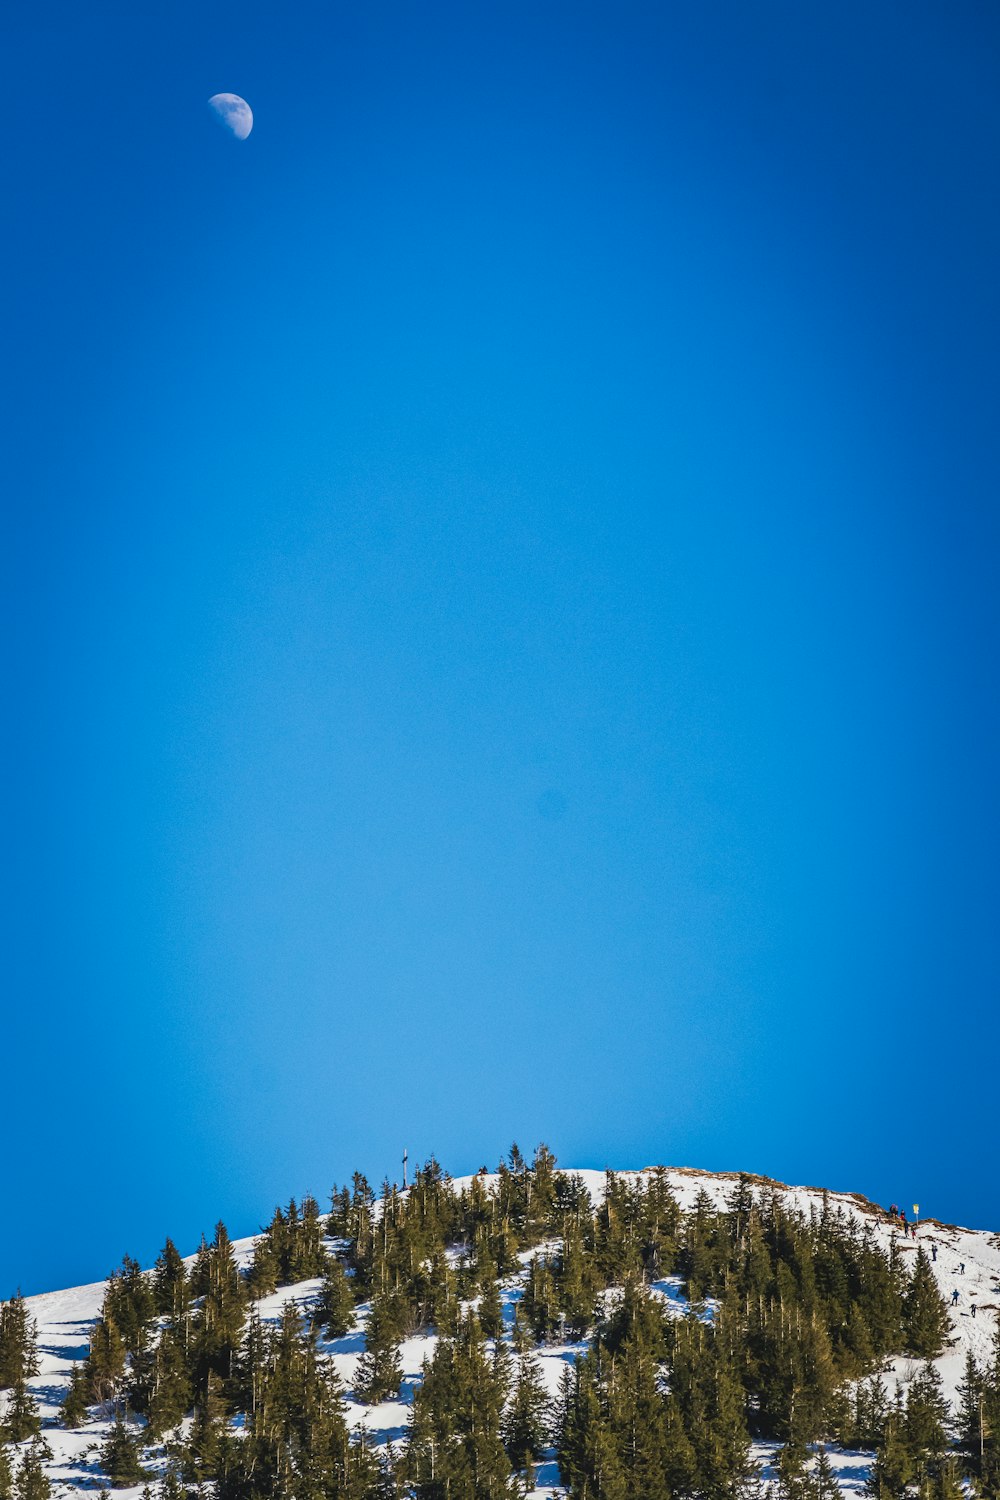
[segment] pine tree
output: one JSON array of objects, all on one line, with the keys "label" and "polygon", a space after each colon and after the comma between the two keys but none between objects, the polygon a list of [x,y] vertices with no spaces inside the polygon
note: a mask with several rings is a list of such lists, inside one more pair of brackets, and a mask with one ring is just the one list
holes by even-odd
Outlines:
[{"label": "pine tree", "polygon": [[547,1342],[560,1326],[559,1302],[552,1270],[545,1257],[535,1257],[530,1263],[527,1283],[520,1305],[520,1309],[537,1342]]},{"label": "pine tree", "polygon": [[808,1450],[804,1444],[790,1439],[781,1448],[776,1465],[778,1480],[778,1500],[809,1500],[810,1478],[807,1472]]},{"label": "pine tree", "polygon": [[546,1441],[548,1421],[548,1397],[537,1362],[529,1353],[518,1359],[516,1380],[510,1402],[503,1419],[502,1430],[504,1444],[513,1468],[531,1478],[531,1467]]},{"label": "pine tree", "polygon": [[151,1435],[159,1436],[177,1426],[193,1405],[194,1392],[180,1336],[177,1330],[169,1325],[163,1332],[154,1355],[151,1388],[146,1408]]},{"label": "pine tree", "polygon": [[45,1463],[53,1457],[48,1445],[37,1435],[23,1454],[17,1477],[17,1500],[49,1500],[51,1488],[45,1469]]},{"label": "pine tree", "polygon": [[810,1479],[811,1483],[809,1500],[841,1500],[841,1492],[835,1472],[830,1462],[825,1449],[820,1447]]},{"label": "pine tree", "polygon": [[598,1362],[592,1350],[575,1362],[574,1372],[565,1376],[561,1400],[560,1435],[557,1454],[561,1474],[571,1500],[627,1500],[626,1478],[618,1444],[603,1403]]},{"label": "pine tree", "polygon": [[378,1476],[373,1490],[364,1500],[404,1500],[405,1492],[403,1486],[404,1482],[402,1466],[396,1462],[391,1445],[387,1445],[378,1453]]},{"label": "pine tree", "polygon": [[500,1432],[506,1390],[489,1355],[476,1316],[463,1317],[455,1338],[440,1341],[431,1360],[425,1364],[423,1381],[415,1393],[408,1465],[415,1495],[421,1500],[511,1500],[516,1490]]},{"label": "pine tree", "polygon": [[223,1422],[225,1411],[221,1380],[213,1371],[209,1371],[195,1405],[194,1418],[190,1437],[183,1451],[182,1469],[184,1477],[195,1485],[215,1478],[223,1445]]},{"label": "pine tree", "polygon": [[852,1300],[849,1310],[844,1342],[851,1355],[851,1359],[849,1368],[851,1373],[863,1373],[871,1368],[876,1358],[876,1351],[867,1320],[859,1303]]},{"label": "pine tree", "polygon": [[[571,1337],[575,1339],[583,1338],[594,1321],[595,1296],[598,1289],[594,1258],[587,1253],[582,1228],[571,1220],[565,1226],[562,1250],[558,1259],[555,1274],[560,1313]],[[649,1249],[647,1233],[647,1245],[644,1257],[646,1262],[657,1255],[655,1249]]]},{"label": "pine tree", "polygon": [[177,1468],[172,1462],[166,1470],[161,1481],[158,1493],[158,1500],[185,1500],[186,1494]]},{"label": "pine tree", "polygon": [[28,1380],[38,1372],[39,1364],[36,1342],[36,1325],[29,1315],[24,1299],[19,1290],[13,1298],[0,1306],[0,1387],[10,1390],[3,1418],[0,1422],[0,1444],[6,1441],[18,1443],[39,1433],[40,1423],[37,1406],[27,1384]]},{"label": "pine tree", "polygon": [[92,1334],[89,1354],[85,1362],[85,1369],[90,1398],[94,1403],[110,1401],[116,1397],[126,1371],[126,1350],[116,1324],[111,1316],[103,1316],[97,1321]]},{"label": "pine tree", "polygon": [[189,1289],[191,1297],[195,1299],[203,1297],[209,1289],[210,1271],[209,1247],[204,1234],[202,1234],[189,1279]]},{"label": "pine tree", "polygon": [[503,1329],[503,1309],[498,1284],[494,1278],[488,1278],[479,1301],[478,1314],[480,1324],[487,1338],[496,1339],[501,1336]]},{"label": "pine tree", "polygon": [[403,1483],[403,1469],[406,1462],[406,1450],[388,1448],[380,1455],[363,1424],[350,1442],[345,1439],[339,1471],[343,1476],[343,1489],[336,1491],[338,1498],[343,1495],[345,1500],[383,1500],[384,1495],[405,1497],[410,1500],[411,1492]]},{"label": "pine tree", "polygon": [[10,1389],[38,1373],[39,1365],[36,1343],[36,1327],[28,1312],[25,1300],[18,1289],[14,1297],[0,1305],[0,1389]]},{"label": "pine tree", "polygon": [[965,1500],[966,1492],[961,1480],[961,1476],[958,1466],[953,1459],[948,1459],[940,1467],[935,1477],[933,1491],[933,1500]]},{"label": "pine tree", "polygon": [[440,1336],[453,1337],[457,1330],[460,1312],[460,1304],[457,1291],[456,1278],[443,1252],[439,1251],[431,1258],[428,1275],[426,1318],[427,1324],[434,1327]]},{"label": "pine tree", "polygon": [[876,1448],[881,1443],[889,1410],[888,1395],[883,1381],[877,1375],[864,1382],[859,1382],[855,1390],[854,1408],[851,1419],[850,1443],[861,1448]]},{"label": "pine tree", "polygon": [[155,1309],[158,1315],[168,1317],[176,1323],[182,1319],[188,1310],[189,1300],[188,1273],[185,1264],[173,1241],[168,1237],[154,1265],[152,1276],[152,1289]]},{"label": "pine tree", "polygon": [[815,1314],[799,1329],[797,1368],[791,1391],[790,1420],[793,1431],[804,1441],[813,1441],[828,1434],[830,1423],[826,1420],[837,1385],[837,1376],[829,1336],[822,1320]]},{"label": "pine tree", "polygon": [[279,1221],[284,1224],[280,1209],[276,1211],[271,1223],[258,1240],[254,1248],[253,1260],[248,1275],[248,1287],[251,1294],[256,1300],[272,1295],[281,1280],[281,1258],[275,1242],[276,1236],[276,1225]]},{"label": "pine tree", "polygon": [[324,1231],[320,1210],[316,1199],[308,1193],[303,1199],[298,1237],[294,1249],[293,1271],[295,1280],[313,1279],[324,1274],[326,1257],[322,1244]]},{"label": "pine tree", "polygon": [[941,1352],[950,1328],[947,1307],[940,1293],[930,1260],[921,1246],[918,1250],[913,1274],[905,1299],[905,1332],[907,1352],[917,1357],[928,1359],[936,1357]]},{"label": "pine tree", "polygon": [[120,1268],[113,1273],[108,1282],[101,1315],[106,1321],[113,1322],[128,1354],[136,1355],[144,1348],[156,1310],[156,1302],[150,1277],[142,1271],[138,1262],[126,1254]]},{"label": "pine tree", "polygon": [[9,1451],[6,1444],[0,1439],[0,1500],[15,1500],[13,1468]]},{"label": "pine tree", "polygon": [[977,1476],[980,1487],[985,1495],[1000,1494],[1000,1320],[997,1321],[994,1337],[994,1345],[990,1362],[983,1376],[983,1435],[982,1457]]},{"label": "pine tree", "polygon": [[[358,1469],[350,1463],[347,1432],[342,1413],[342,1387],[330,1363],[319,1358],[312,1335],[304,1330],[297,1305],[288,1301],[277,1330],[264,1331],[252,1320],[241,1360],[241,1381],[252,1385],[247,1436],[222,1443],[216,1459],[220,1497],[241,1496],[250,1484],[254,1494],[350,1495],[350,1487],[340,1488],[348,1469]],[[374,1477],[376,1466],[373,1458],[365,1467]]]},{"label": "pine tree", "polygon": [[354,1322],[354,1301],[352,1289],[342,1263],[336,1256],[328,1256],[325,1264],[322,1287],[313,1312],[313,1326],[322,1330],[326,1339],[339,1339],[348,1333]]},{"label": "pine tree", "polygon": [[375,1296],[372,1300],[365,1328],[365,1350],[358,1363],[355,1385],[355,1395],[369,1404],[376,1404],[398,1394],[403,1372],[399,1356],[398,1315],[394,1297]]},{"label": "pine tree", "polygon": [[930,1472],[936,1460],[944,1453],[948,1442],[946,1428],[949,1418],[948,1404],[943,1395],[941,1378],[936,1368],[928,1362],[910,1385],[907,1400],[903,1431],[910,1455],[917,1463],[922,1474]]},{"label": "pine tree", "polygon": [[519,1355],[529,1352],[534,1346],[534,1340],[530,1330],[526,1325],[526,1320],[521,1304],[517,1302],[514,1306],[514,1319],[511,1331],[511,1344],[515,1353]]},{"label": "pine tree", "polygon": [[37,1404],[23,1377],[14,1386],[9,1398],[0,1429],[0,1438],[13,1443],[19,1443],[39,1433],[41,1424]]},{"label": "pine tree", "polygon": [[88,1411],[87,1393],[88,1387],[83,1364],[74,1364],[71,1371],[69,1386],[61,1408],[60,1419],[64,1428],[77,1428],[84,1424]]},{"label": "pine tree", "polygon": [[697,1462],[694,1447],[686,1431],[678,1404],[669,1398],[666,1402],[665,1418],[662,1436],[662,1459],[663,1469],[672,1493],[676,1495],[686,1495],[694,1488],[697,1471]]},{"label": "pine tree", "polygon": [[980,1471],[985,1450],[986,1429],[985,1414],[985,1380],[970,1350],[966,1356],[963,1378],[957,1389],[958,1407],[957,1423],[958,1443],[970,1461],[974,1473]]},{"label": "pine tree", "polygon": [[108,1475],[111,1485],[116,1488],[136,1485],[146,1476],[140,1460],[138,1443],[132,1431],[119,1415],[101,1451],[101,1466]]},{"label": "pine tree", "polygon": [[897,1413],[893,1413],[887,1421],[883,1440],[877,1451],[866,1486],[866,1494],[877,1500],[901,1500],[915,1476],[915,1468],[900,1430],[900,1420]]},{"label": "pine tree", "polygon": [[232,1376],[234,1360],[241,1338],[245,1316],[246,1294],[226,1227],[221,1221],[216,1226],[212,1244],[208,1247],[201,1270],[196,1265],[196,1275],[205,1277],[206,1287],[196,1327],[196,1349],[199,1379],[203,1381],[209,1372],[227,1381]]},{"label": "pine tree", "polygon": [[868,1226],[863,1233],[858,1251],[857,1280],[859,1287],[856,1301],[869,1333],[876,1356],[900,1349],[903,1325],[905,1282],[899,1255],[894,1246],[887,1258],[877,1243],[872,1227]]},{"label": "pine tree", "polygon": [[631,1337],[617,1356],[614,1381],[609,1383],[607,1406],[610,1429],[616,1441],[626,1477],[626,1492],[631,1500],[671,1500],[671,1485],[665,1462],[666,1446],[666,1408],[658,1390],[657,1360],[653,1348],[640,1337]]}]

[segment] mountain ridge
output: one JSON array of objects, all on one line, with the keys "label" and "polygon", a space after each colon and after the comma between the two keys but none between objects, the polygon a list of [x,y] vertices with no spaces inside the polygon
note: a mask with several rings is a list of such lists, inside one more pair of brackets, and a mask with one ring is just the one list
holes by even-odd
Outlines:
[{"label": "mountain ridge", "polygon": [[[923,1249],[942,1297],[950,1301],[952,1283],[960,1284],[959,1304],[949,1309],[949,1343],[933,1361],[946,1398],[954,1407],[967,1355],[986,1365],[997,1336],[996,1304],[1000,1299],[1000,1235],[925,1219],[903,1234],[901,1221],[860,1193],[786,1184],[761,1174],[710,1171],[697,1167],[647,1167],[624,1172],[560,1169],[558,1176],[581,1186],[594,1210],[601,1209],[608,1189],[655,1183],[666,1186],[685,1216],[709,1199],[718,1213],[726,1212],[735,1188],[762,1206],[771,1198],[807,1218],[832,1212],[846,1215],[886,1253],[908,1263]],[[29,1380],[53,1457],[44,1465],[56,1496],[77,1493],[98,1481],[92,1445],[107,1441],[115,1423],[113,1411],[95,1412],[77,1432],[55,1425],[75,1366],[85,1359],[110,1284],[108,1280],[33,1295],[24,1303],[38,1326],[39,1372]],[[320,1350],[344,1385],[347,1426],[356,1433],[364,1429],[378,1449],[403,1444],[412,1416],[413,1398],[438,1339],[436,1331],[420,1331],[400,1340],[401,1376],[398,1399],[365,1403],[354,1392],[373,1302],[370,1297],[358,1303],[351,1333],[320,1342]],[[314,1277],[280,1286],[251,1302],[262,1324],[277,1329],[289,1304],[306,1316],[320,1295],[321,1281]],[[590,1337],[543,1342],[534,1351],[549,1403],[557,1403],[565,1369],[591,1345]],[[702,1304],[689,1296],[680,1274],[653,1277],[648,1286],[667,1318],[714,1317],[713,1298]],[[500,1279],[505,1339],[514,1327],[532,1262],[555,1252],[550,1241],[541,1240],[518,1256],[519,1269]],[[841,1494],[860,1494],[871,1464],[871,1453],[838,1453],[836,1471]],[[443,1180],[449,1194],[497,1196],[503,1172],[482,1172]],[[553,1456],[537,1464],[537,1485],[529,1493],[539,1498],[566,1495]],[[268,1230],[231,1242],[234,1261],[246,1277]],[[917,1376],[916,1361],[903,1353],[883,1361],[885,1378],[908,1387]],[[384,1205],[407,1199],[419,1189],[413,1183],[404,1191],[388,1185],[390,1197],[372,1202],[372,1218],[380,1223]],[[773,1479],[774,1448],[757,1441],[754,1456]],[[323,1244],[328,1255],[344,1244],[328,1234]],[[142,1485],[119,1487],[122,1495],[139,1496]],[[182,1257],[192,1269],[203,1250]]]}]

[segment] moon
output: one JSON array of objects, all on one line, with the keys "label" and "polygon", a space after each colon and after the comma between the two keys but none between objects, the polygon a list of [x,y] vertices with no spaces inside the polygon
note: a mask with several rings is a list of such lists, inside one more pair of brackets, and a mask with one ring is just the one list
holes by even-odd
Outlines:
[{"label": "moon", "polygon": [[208,102],[209,107],[214,113],[221,124],[239,140],[245,140],[250,134],[253,124],[253,116],[250,107],[242,97],[233,93],[224,92],[213,95]]}]

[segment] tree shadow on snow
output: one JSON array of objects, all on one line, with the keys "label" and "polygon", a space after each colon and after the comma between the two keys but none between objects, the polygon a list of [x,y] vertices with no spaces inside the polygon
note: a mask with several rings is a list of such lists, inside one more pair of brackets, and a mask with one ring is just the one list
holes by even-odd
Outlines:
[{"label": "tree shadow on snow", "polygon": [[365,1339],[362,1331],[357,1331],[333,1340],[324,1340],[319,1344],[322,1351],[327,1354],[359,1354],[363,1352],[365,1347]]},{"label": "tree shadow on snow", "polygon": [[366,1438],[370,1446],[378,1447],[390,1442],[394,1443],[399,1442],[408,1436],[410,1429],[408,1424],[389,1427],[365,1427]]},{"label": "tree shadow on snow", "polygon": [[86,1358],[89,1352],[89,1342],[77,1345],[52,1344],[40,1343],[37,1346],[39,1353],[46,1354],[56,1358],[77,1362]]}]

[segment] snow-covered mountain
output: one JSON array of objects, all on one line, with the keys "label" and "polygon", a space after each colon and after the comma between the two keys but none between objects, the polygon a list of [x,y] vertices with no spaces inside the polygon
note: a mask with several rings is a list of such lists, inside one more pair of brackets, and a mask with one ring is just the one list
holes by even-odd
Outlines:
[{"label": "snow-covered mountain", "polygon": [[[885,1249],[895,1236],[898,1254],[914,1255],[921,1244],[933,1258],[933,1271],[950,1308],[952,1344],[936,1361],[948,1399],[953,1402],[968,1351],[982,1364],[989,1358],[1000,1310],[1000,1235],[925,1220],[919,1224],[915,1238],[902,1236],[881,1210],[858,1195],[830,1193],[830,1201],[871,1228]],[[68,1385],[72,1364],[86,1357],[92,1330],[100,1313],[106,1282],[32,1296],[26,1304],[38,1327],[39,1372],[30,1383],[43,1418],[43,1434],[52,1454],[47,1467],[55,1496],[78,1493],[102,1482],[93,1450],[107,1435],[109,1421],[93,1421],[77,1431],[58,1427],[58,1413]],[[419,1381],[422,1363],[435,1344],[433,1333],[407,1339],[401,1350],[404,1373],[400,1399],[369,1408],[348,1397],[348,1420],[354,1427],[364,1426],[375,1444],[397,1441],[406,1433],[412,1391]],[[732,1191],[737,1174],[714,1174],[686,1168],[667,1169],[667,1179],[682,1209],[690,1210],[697,1194],[704,1190],[720,1208]],[[358,1309],[356,1332],[322,1345],[350,1392],[357,1362],[364,1347],[365,1304]],[[870,1454],[829,1451],[844,1494],[860,1494],[868,1470]],[[262,1320],[276,1320],[289,1300],[305,1307],[318,1294],[319,1281],[283,1287],[257,1304]],[[585,1344],[545,1345],[537,1351],[547,1387],[555,1398],[563,1369]],[[822,1205],[823,1191],[812,1187],[787,1187],[757,1178],[760,1191],[778,1191],[805,1214]],[[653,1287],[673,1315],[682,1316],[687,1309],[679,1278],[666,1278]],[[563,1495],[554,1461],[540,1467],[536,1499]],[[919,1368],[918,1362],[898,1357],[886,1365],[887,1380],[908,1383]],[[578,1173],[596,1205],[604,1199],[605,1173],[584,1169]],[[521,1294],[519,1278],[511,1277],[502,1292],[507,1323]],[[256,1236],[234,1242],[239,1259],[244,1265],[252,1259]],[[758,1444],[757,1451],[766,1471],[770,1449]],[[139,1496],[141,1488],[116,1492],[124,1496]],[[480,1179],[488,1189],[496,1179],[486,1176]],[[641,1173],[619,1173],[619,1178],[642,1177]],[[473,1179],[455,1179],[456,1190]],[[700,1315],[711,1318],[710,1305]]]}]

